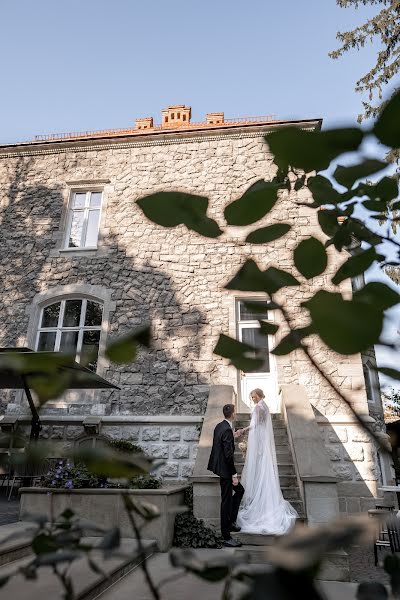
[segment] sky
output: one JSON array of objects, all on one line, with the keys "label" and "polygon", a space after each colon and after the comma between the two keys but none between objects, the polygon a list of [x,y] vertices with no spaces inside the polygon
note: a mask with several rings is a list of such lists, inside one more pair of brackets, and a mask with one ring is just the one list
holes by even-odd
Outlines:
[{"label": "sky", "polygon": [[[0,144],[32,139],[36,134],[132,126],[136,117],[153,116],[159,123],[161,109],[172,104],[192,105],[192,121],[202,121],[206,112],[224,111],[227,118],[273,114],[279,119],[323,117],[325,127],[352,124],[362,110],[361,96],[354,92],[355,81],[374,64],[377,48],[369,46],[334,62],[327,53],[337,47],[336,32],[351,29],[376,12],[376,7],[361,7],[357,10],[339,8],[334,0],[201,0],[67,0],[0,0],[0,51],[1,55]],[[400,311],[395,311],[386,328],[385,335],[394,337],[400,326]],[[381,364],[396,366],[399,356],[378,350]],[[378,268],[369,277],[376,276],[388,280]]]}]

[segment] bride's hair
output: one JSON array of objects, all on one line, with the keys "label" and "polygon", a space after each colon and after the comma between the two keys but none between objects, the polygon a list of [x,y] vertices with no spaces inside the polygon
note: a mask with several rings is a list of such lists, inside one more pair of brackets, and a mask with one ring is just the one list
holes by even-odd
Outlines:
[{"label": "bride's hair", "polygon": [[250,399],[252,399],[252,395],[255,394],[260,398],[262,399],[266,398],[265,397],[264,391],[259,388],[256,388],[250,392]]}]

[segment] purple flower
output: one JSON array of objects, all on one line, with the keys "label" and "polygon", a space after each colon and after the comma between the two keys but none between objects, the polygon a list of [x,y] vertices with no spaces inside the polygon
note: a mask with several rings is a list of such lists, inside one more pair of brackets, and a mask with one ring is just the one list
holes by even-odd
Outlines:
[{"label": "purple flower", "polygon": [[73,488],[73,484],[72,480],[68,480],[65,484],[65,487],[69,489]]},{"label": "purple flower", "polygon": [[54,480],[51,482],[53,486],[56,485],[56,481]]}]

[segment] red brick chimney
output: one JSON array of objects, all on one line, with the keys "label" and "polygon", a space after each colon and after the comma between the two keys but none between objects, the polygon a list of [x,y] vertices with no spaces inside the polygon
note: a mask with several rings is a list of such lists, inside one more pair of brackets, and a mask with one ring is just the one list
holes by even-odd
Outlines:
[{"label": "red brick chimney", "polygon": [[161,111],[162,117],[162,127],[179,127],[187,125],[190,123],[191,115],[191,107],[183,105],[174,105],[166,108]]}]

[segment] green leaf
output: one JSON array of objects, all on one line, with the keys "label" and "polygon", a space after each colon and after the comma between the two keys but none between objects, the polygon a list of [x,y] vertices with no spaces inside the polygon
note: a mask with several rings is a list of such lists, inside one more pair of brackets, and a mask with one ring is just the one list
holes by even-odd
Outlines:
[{"label": "green leaf", "polygon": [[227,289],[246,291],[263,291],[272,294],[276,292],[283,287],[300,285],[298,281],[288,272],[272,267],[263,272],[252,259],[248,259],[245,263],[234,277],[225,287]]},{"label": "green leaf", "polygon": [[131,478],[138,475],[150,472],[153,467],[152,461],[142,454],[136,453],[131,453],[127,454],[120,452],[114,451],[106,447],[98,448],[83,448],[75,450],[72,455],[74,461],[83,463],[91,473],[102,476],[115,477],[126,477]]},{"label": "green leaf", "polygon": [[400,371],[391,367],[378,367],[377,370],[384,375],[391,378],[396,380],[400,380]]},{"label": "green leaf", "polygon": [[264,273],[259,268],[253,259],[248,259],[229,283],[225,287],[229,289],[245,291],[258,291],[265,292],[265,284]]},{"label": "green leaf", "polygon": [[277,200],[278,196],[278,190],[284,187],[282,183],[274,181],[268,182],[264,180],[259,180],[248,188],[244,194],[238,199],[227,205],[224,212],[225,218],[228,224],[238,226],[249,225],[259,220],[272,210]]},{"label": "green leaf", "polygon": [[363,273],[376,261],[380,261],[384,259],[384,256],[377,253],[374,247],[367,250],[359,252],[348,258],[348,259],[338,270],[332,279],[333,285],[338,285],[347,278],[354,277]]},{"label": "green leaf", "polygon": [[373,132],[380,141],[387,146],[394,148],[400,148],[400,92],[396,92],[383,109],[374,127]]},{"label": "green leaf", "polygon": [[324,245],[319,240],[314,237],[311,237],[300,242],[294,251],[294,262],[296,267],[301,274],[308,279],[310,279],[323,273],[326,269],[328,260],[326,251]]},{"label": "green leaf", "polygon": [[238,341],[221,333],[218,342],[214,350],[214,353],[230,360],[230,363],[240,370],[247,372],[255,371],[261,367],[265,361],[265,358],[258,358],[254,357],[259,349]]},{"label": "green leaf", "polygon": [[279,326],[269,322],[261,320],[259,320],[260,326],[260,331],[262,335],[273,335],[278,331],[279,327]]},{"label": "green leaf", "polygon": [[51,552],[43,554],[38,555],[35,560],[36,566],[45,566],[56,565],[63,562],[71,562],[78,559],[82,557],[82,553],[76,550],[68,549],[63,549],[55,552]]},{"label": "green leaf", "polygon": [[119,338],[115,341],[109,344],[106,350],[106,355],[112,362],[119,363],[128,363],[133,361],[136,357],[139,344],[149,348],[151,340],[151,331],[149,325],[145,325],[133,330],[128,334]]},{"label": "green leaf", "polygon": [[363,183],[356,188],[353,193],[359,197],[366,195],[372,200],[380,201],[386,204],[398,197],[398,183],[395,177],[385,176],[375,184]]},{"label": "green leaf", "polygon": [[287,224],[272,224],[274,225],[267,226],[254,231],[249,234],[246,239],[246,242],[256,244],[261,244],[270,242],[275,240],[285,235],[291,228],[291,226]]},{"label": "green leaf", "polygon": [[335,189],[333,187],[332,183],[327,178],[320,175],[316,175],[315,177],[310,177],[308,181],[308,187],[312,194],[314,200],[316,204],[320,205],[331,204],[337,204],[347,199],[347,197],[341,194]]},{"label": "green leaf", "polygon": [[39,400],[39,404],[43,406],[47,401],[58,398],[63,392],[69,388],[72,381],[71,375],[67,372],[59,372],[55,375],[48,374],[27,376],[26,378],[28,386],[31,389],[35,392]]},{"label": "green leaf", "polygon": [[100,549],[109,551],[110,550],[114,550],[120,546],[121,542],[121,533],[119,527],[113,527],[105,533],[103,538],[100,543],[96,547]]},{"label": "green leaf", "polygon": [[353,242],[351,234],[351,229],[350,229],[348,221],[346,221],[340,225],[333,236],[329,243],[333,243],[333,244],[338,252],[341,252],[343,248],[349,248]]},{"label": "green leaf", "polygon": [[304,187],[306,179],[306,175],[302,175],[302,176],[297,178],[294,187],[295,191],[299,191],[300,189]]},{"label": "green leaf", "polygon": [[47,534],[42,533],[34,537],[32,541],[32,550],[36,555],[54,552],[59,548],[59,545],[57,544],[52,536]]},{"label": "green leaf", "polygon": [[367,159],[357,165],[345,166],[338,165],[334,173],[334,177],[339,184],[349,189],[352,187],[357,180],[364,178],[381,170],[388,166],[388,163],[373,159]]},{"label": "green leaf", "polygon": [[238,565],[241,560],[237,557],[228,555],[222,556],[215,556],[209,561],[204,561],[199,558],[193,550],[184,550],[172,549],[170,552],[170,560],[173,567],[182,568],[196,575],[201,578],[211,582],[221,581],[227,577],[232,570],[234,566]]},{"label": "green leaf", "polygon": [[383,312],[377,308],[356,300],[344,300],[340,294],[320,290],[309,301],[302,303],[309,311],[315,331],[329,348],[341,354],[350,355],[366,350],[379,341],[383,323]]},{"label": "green leaf", "polygon": [[349,231],[351,233],[360,241],[365,241],[372,245],[376,245],[382,242],[382,237],[377,234],[373,232],[367,227],[358,219],[352,218],[346,224]]},{"label": "green leaf", "polygon": [[266,139],[271,151],[274,155],[276,164],[283,169],[289,166],[302,169],[306,172],[325,170],[329,166],[332,160],[342,153],[357,150],[363,140],[363,132],[358,128],[348,128],[319,131],[305,131],[297,127],[286,127],[268,135]]},{"label": "green leaf", "polygon": [[74,517],[75,513],[70,508],[66,508],[61,514],[61,517],[66,520],[70,520]]},{"label": "green leaf", "polygon": [[268,311],[277,309],[278,307],[275,302],[267,301],[253,301],[247,300],[243,301],[243,302],[247,310],[252,313],[260,313],[264,314]]},{"label": "green leaf", "polygon": [[175,227],[182,224],[206,237],[214,238],[219,236],[222,232],[216,222],[206,215],[208,208],[208,199],[204,197],[176,191],[170,192],[159,192],[139,199],[137,203],[148,219],[156,223],[165,227]]},{"label": "green leaf", "polygon": [[329,237],[333,236],[339,227],[337,219],[337,212],[329,210],[322,209],[318,211],[318,218],[319,224],[323,232]]},{"label": "green leaf", "polygon": [[133,497],[125,495],[123,496],[126,508],[130,511],[134,511],[146,520],[150,521],[160,516],[160,512],[159,508],[155,505],[151,503],[144,500],[137,500]]},{"label": "green leaf", "polygon": [[307,327],[296,329],[289,332],[279,343],[272,351],[272,354],[279,356],[288,354],[300,347],[303,339],[315,332],[311,326],[307,326]]},{"label": "green leaf", "polygon": [[400,295],[394,290],[384,283],[380,282],[369,282],[362,288],[356,291],[353,296],[356,301],[364,302],[382,310],[385,310],[394,306],[400,303]]}]

